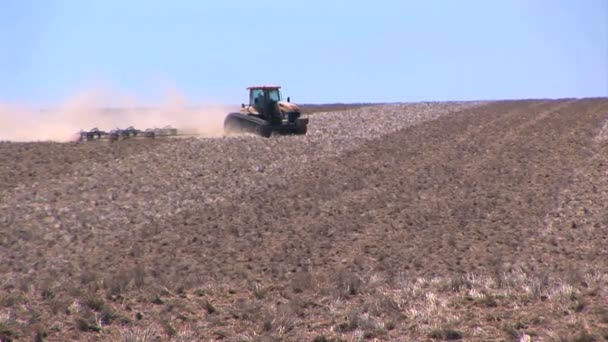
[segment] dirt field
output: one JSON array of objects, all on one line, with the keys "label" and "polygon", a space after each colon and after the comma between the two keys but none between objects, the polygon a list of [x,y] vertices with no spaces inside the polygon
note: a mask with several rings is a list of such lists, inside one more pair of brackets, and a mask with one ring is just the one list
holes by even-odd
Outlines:
[{"label": "dirt field", "polygon": [[419,341],[423,340],[510,341],[608,341],[608,98],[589,99],[500,101],[489,103],[433,103],[348,107],[344,111],[313,114],[309,136],[259,138],[255,137],[129,141],[111,144],[0,143],[0,340],[181,341],[212,340],[239,341]]}]

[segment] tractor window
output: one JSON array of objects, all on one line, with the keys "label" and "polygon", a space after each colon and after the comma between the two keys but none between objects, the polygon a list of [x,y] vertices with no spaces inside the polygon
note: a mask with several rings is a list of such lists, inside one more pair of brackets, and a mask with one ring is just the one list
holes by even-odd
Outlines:
[{"label": "tractor window", "polygon": [[280,101],[280,94],[278,89],[273,89],[275,90],[270,90],[268,94],[269,94],[269,100],[272,101]]},{"label": "tractor window", "polygon": [[258,97],[262,100],[259,101],[263,101],[263,95],[264,97],[263,90],[261,89],[253,89],[251,93],[250,104],[252,105],[256,105],[256,102],[255,102]]}]

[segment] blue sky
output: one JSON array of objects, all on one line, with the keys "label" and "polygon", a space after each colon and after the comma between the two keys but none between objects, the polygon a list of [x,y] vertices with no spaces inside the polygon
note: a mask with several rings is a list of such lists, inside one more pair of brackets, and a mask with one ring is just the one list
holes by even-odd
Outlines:
[{"label": "blue sky", "polygon": [[239,103],[246,99],[245,88],[249,84],[266,83],[281,84],[296,103],[346,102],[391,102],[406,101],[608,96],[608,0],[485,0],[374,1],[340,0],[276,1],[132,0],[128,1],[110,0],[1,0],[0,5],[0,101],[38,103],[56,103],[80,90],[102,84],[118,91],[154,101],[166,85],[173,85],[192,102],[210,99],[226,103]]}]

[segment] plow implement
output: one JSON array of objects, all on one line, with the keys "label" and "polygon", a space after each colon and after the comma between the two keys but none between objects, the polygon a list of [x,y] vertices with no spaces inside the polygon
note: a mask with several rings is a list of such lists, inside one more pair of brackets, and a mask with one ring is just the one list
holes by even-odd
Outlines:
[{"label": "plow implement", "polygon": [[144,130],[135,129],[135,128],[131,126],[124,129],[115,129],[108,132],[99,130],[98,128],[94,128],[88,131],[81,130],[78,134],[78,141],[84,142],[89,141],[94,141],[103,139],[107,139],[111,142],[133,138],[139,138],[137,137],[154,139],[158,137],[187,136],[192,134],[179,134],[177,129],[170,126],[168,126],[161,128],[151,128]]}]

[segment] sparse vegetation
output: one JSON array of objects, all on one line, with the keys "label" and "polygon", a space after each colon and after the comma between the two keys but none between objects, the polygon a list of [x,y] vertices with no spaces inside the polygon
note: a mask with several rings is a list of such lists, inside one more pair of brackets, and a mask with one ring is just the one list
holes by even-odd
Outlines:
[{"label": "sparse vegetation", "polygon": [[[608,111],[608,99],[502,101],[485,105],[427,103],[344,108],[341,113],[319,113],[312,116],[309,136],[262,139],[247,137],[202,140],[128,141],[113,145],[0,142],[0,341],[121,340],[129,342],[210,340],[243,341],[316,341],[413,340],[600,341],[608,336],[608,264],[605,251],[608,145],[595,137]],[[348,124],[331,118],[337,115],[351,118]]]},{"label": "sparse vegetation", "polygon": [[11,325],[5,322],[0,322],[0,340],[4,342],[10,342],[12,341],[18,336],[16,332],[11,326]]},{"label": "sparse vegetation", "polygon": [[204,306],[207,312],[207,313],[212,314],[217,312],[217,310],[215,306],[210,302],[209,301],[205,301]]},{"label": "sparse vegetation", "polygon": [[463,334],[459,331],[452,328],[446,327],[442,327],[440,328],[434,329],[429,333],[429,337],[430,337],[437,340],[445,340],[450,341],[455,340],[459,340],[463,338]]}]

